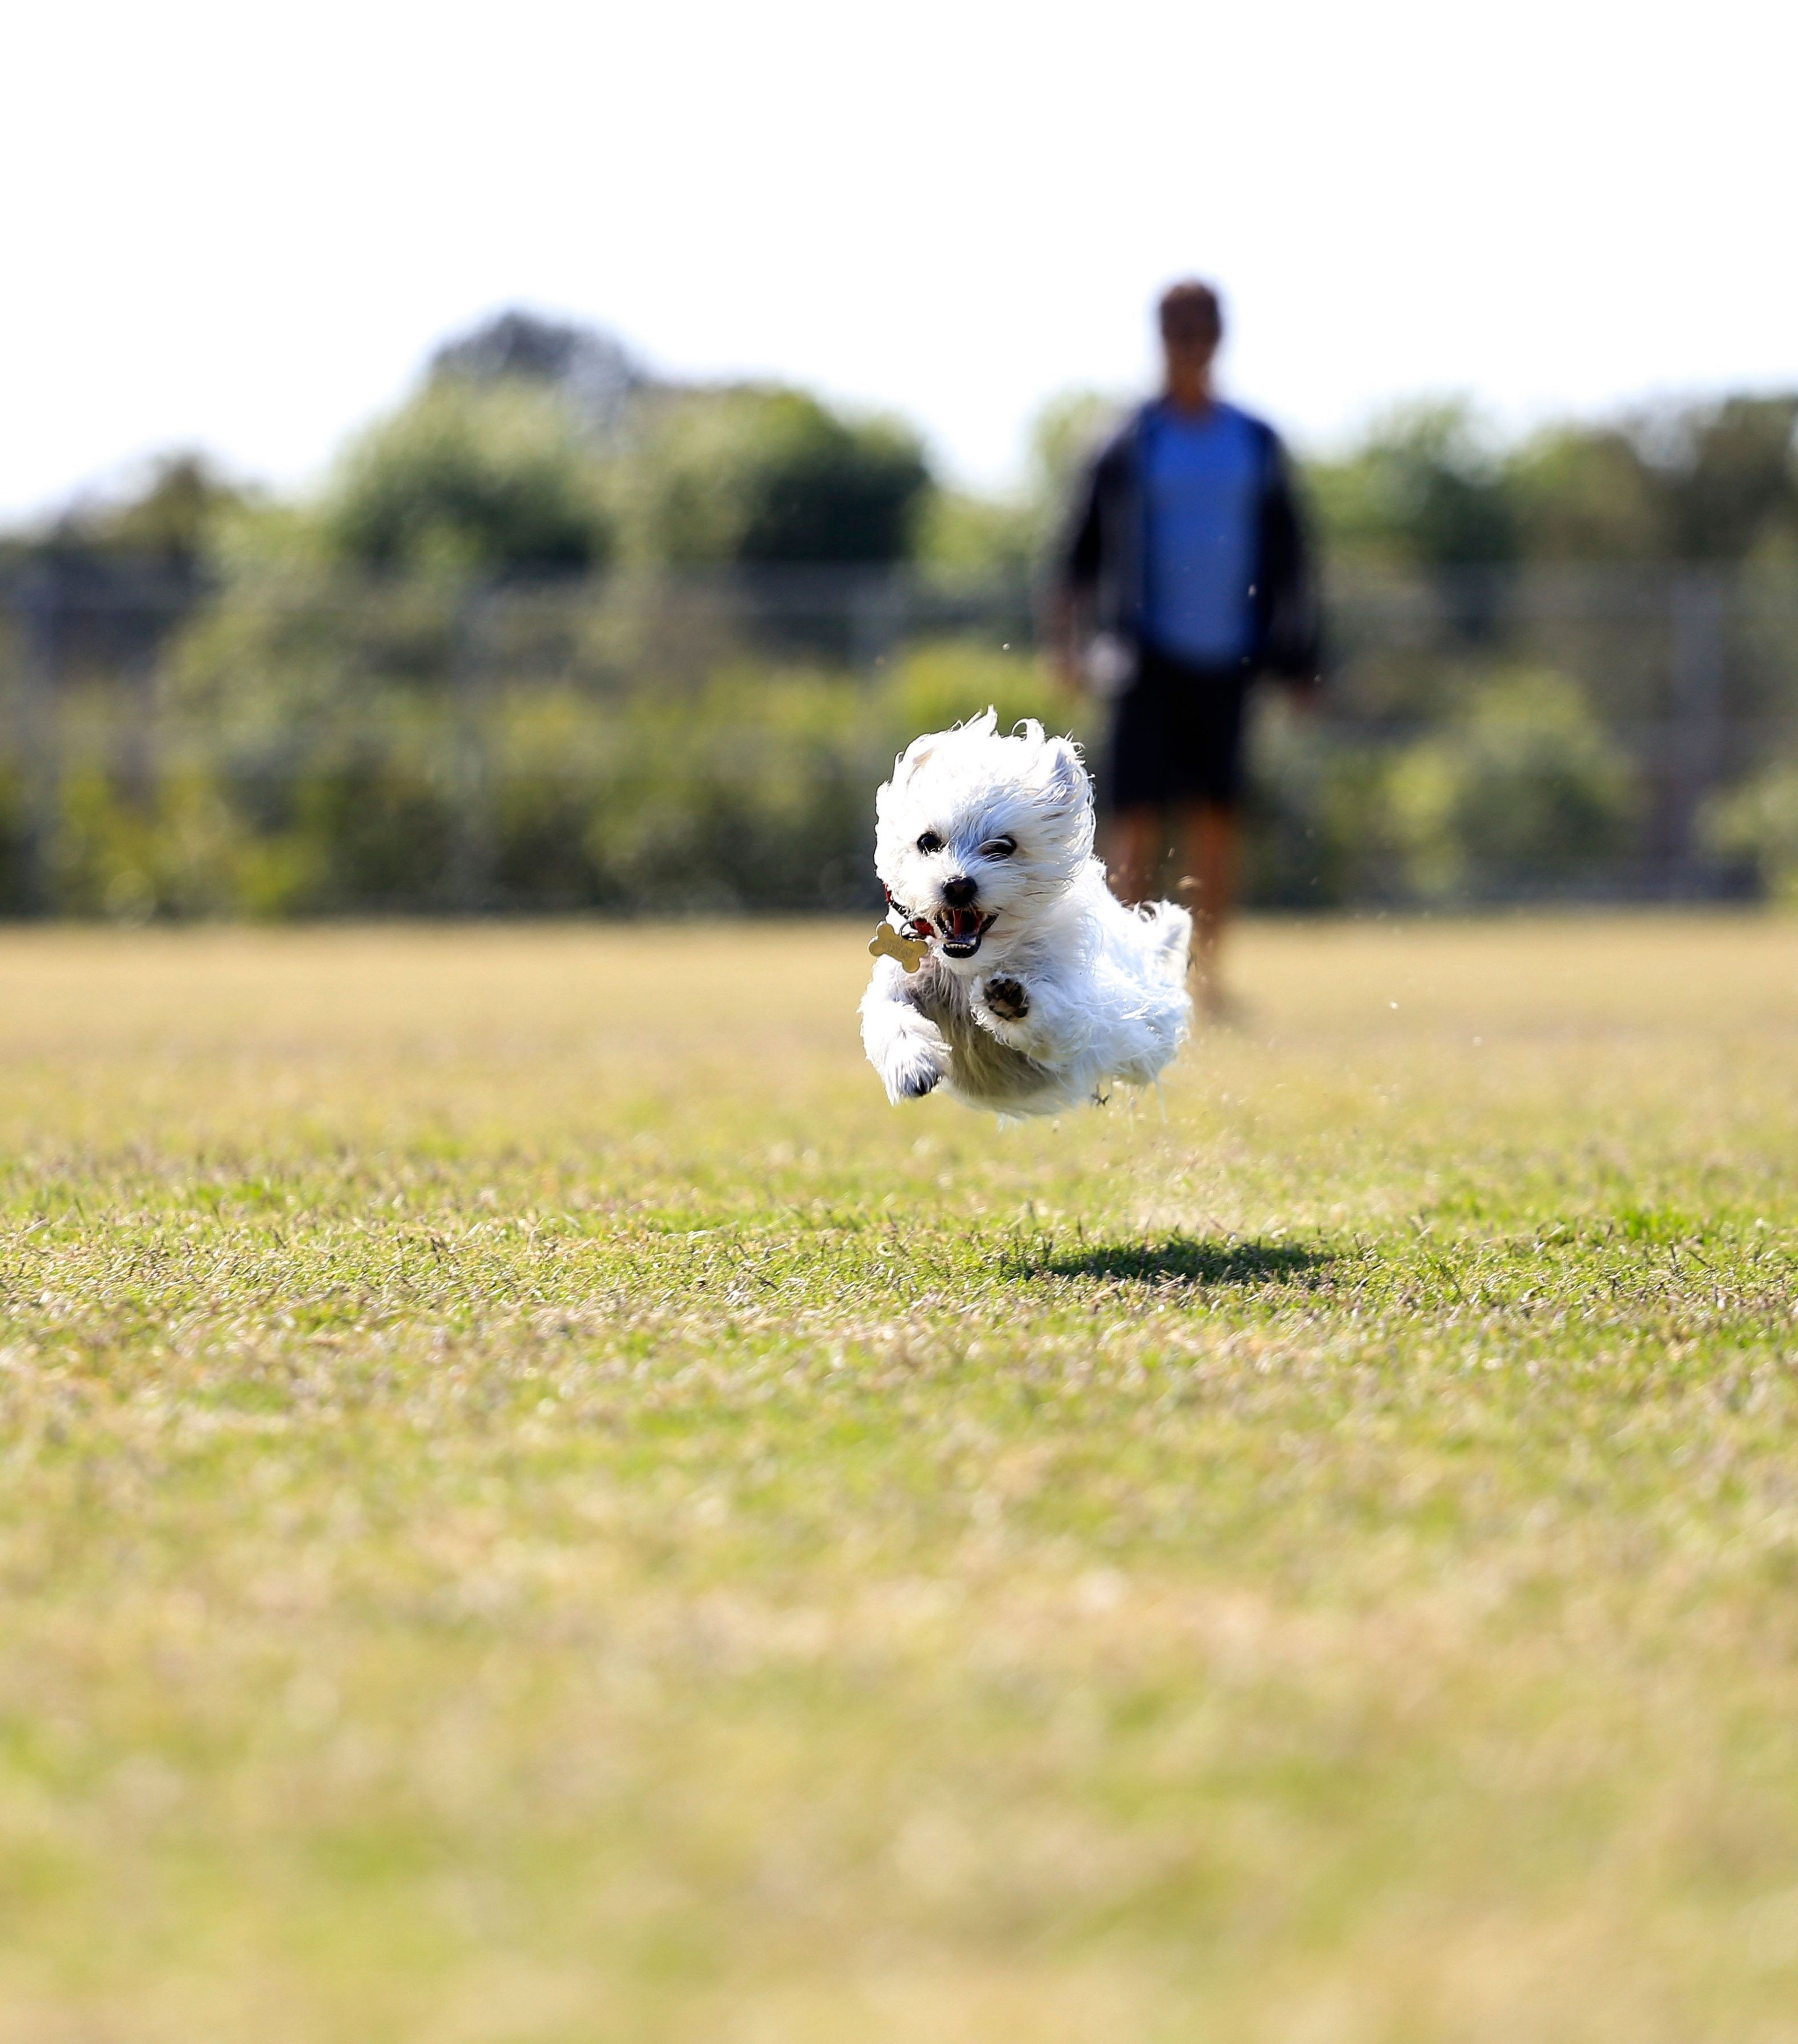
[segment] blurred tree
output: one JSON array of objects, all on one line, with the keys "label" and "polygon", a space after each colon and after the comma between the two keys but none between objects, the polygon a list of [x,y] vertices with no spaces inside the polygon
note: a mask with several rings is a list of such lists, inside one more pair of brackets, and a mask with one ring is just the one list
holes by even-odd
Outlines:
[{"label": "blurred tree", "polygon": [[1798,537],[1798,463],[1793,454],[1798,395],[1731,397],[1715,404],[1681,405],[1614,422],[1551,426],[1527,440],[1500,461],[1486,452],[1466,408],[1456,404],[1409,408],[1381,421],[1345,459],[1313,464],[1311,474],[1329,537],[1342,551],[1442,568],[1500,564],[1517,557],[1558,561],[1742,560],[1775,533]]},{"label": "blurred tree", "polygon": [[1558,674],[1524,670],[1490,674],[1462,697],[1443,724],[1398,753],[1389,770],[1385,792],[1389,827],[1403,849],[1410,889],[1425,900],[1504,896],[1547,890],[1600,874],[1626,851],[1639,794],[1627,759],[1593,714],[1578,686]]},{"label": "blurred tree", "polygon": [[647,403],[620,482],[633,549],[646,559],[676,563],[887,563],[909,557],[931,479],[920,445],[907,429],[884,421],[851,424],[805,393],[778,387],[746,386],[672,393]]},{"label": "blurred tree", "polygon": [[1523,555],[1539,560],[1612,563],[1665,559],[1672,543],[1665,479],[1646,459],[1636,439],[1620,426],[1569,425],[1550,428],[1531,437],[1514,451],[1504,467]]},{"label": "blurred tree", "polygon": [[1798,428],[1798,393],[1767,396],[1733,395],[1715,405],[1689,408],[1669,419],[1650,422],[1640,430],[1651,449],[1658,452],[1669,505],[1671,544],[1677,557],[1692,560],[1735,561],[1746,558],[1772,529],[1798,528],[1798,464],[1795,464],[1794,436]]},{"label": "blurred tree", "polygon": [[1711,797],[1700,816],[1700,839],[1715,855],[1749,868],[1763,892],[1788,906],[1798,906],[1798,763],[1788,760],[1773,763],[1730,790]]},{"label": "blurred tree", "polygon": [[1051,398],[1039,407],[1029,428],[1027,489],[1029,498],[1046,530],[1055,531],[1070,513],[1074,495],[1087,465],[1128,409],[1120,399],[1092,388],[1075,387]]},{"label": "blurred tree", "polygon": [[[149,675],[162,647],[204,594],[221,562],[225,532],[250,509],[248,494],[224,480],[204,455],[183,451],[158,458],[141,474],[137,486],[110,498],[94,498],[67,508],[49,528],[0,553],[0,567],[26,569],[22,605],[40,657],[59,680],[127,676],[140,683]],[[147,770],[140,758],[133,770],[140,782]]]},{"label": "blurred tree", "polygon": [[431,358],[427,374],[430,381],[465,382],[483,386],[517,381],[551,388],[565,398],[583,423],[605,432],[618,425],[632,398],[654,383],[654,379],[617,338],[596,328],[551,320],[517,308],[506,311],[440,346]]},{"label": "blurred tree", "polygon": [[328,494],[322,516],[328,540],[339,556],[370,570],[418,569],[505,574],[580,572],[604,564],[612,538],[595,461],[565,405],[552,394],[513,379],[487,387],[452,378],[437,380],[352,445]]},{"label": "blurred tree", "polygon": [[217,551],[224,530],[252,504],[249,493],[225,479],[206,455],[183,450],[156,457],[139,474],[136,485],[116,495],[93,498],[70,505],[40,535],[16,536],[6,550],[13,559],[53,559],[68,563],[86,561],[98,571],[106,561],[133,561],[189,574]]},{"label": "blurred tree", "polygon": [[953,574],[1023,576],[1040,565],[1070,515],[1074,494],[1086,463],[1125,409],[1118,400],[1083,387],[1052,397],[1039,409],[1029,428],[1026,469],[1021,488],[1004,495],[987,496],[972,491],[939,491],[928,507],[920,535],[920,555],[929,564]]},{"label": "blurred tree", "polygon": [[916,544],[917,559],[948,581],[978,581],[994,578],[1020,578],[1028,574],[1036,562],[1040,545],[1039,524],[1032,504],[1014,497],[985,497],[976,492],[939,489],[930,494],[920,520]]},{"label": "blurred tree", "polygon": [[1473,413],[1461,400],[1408,405],[1386,415],[1346,459],[1310,463],[1307,477],[1328,539],[1344,551],[1406,560],[1431,568],[1494,567],[1515,560],[1519,547],[1517,526],[1501,465],[1490,453]]},{"label": "blurred tree", "polygon": [[171,569],[192,570],[211,551],[222,521],[245,503],[244,493],[222,478],[204,455],[180,451],[157,459],[141,490],[87,518],[74,521],[75,529],[91,546],[146,558]]},{"label": "blurred tree", "polygon": [[751,465],[740,556],[747,562],[886,562],[901,559],[910,551],[916,512],[931,480],[920,446],[906,430],[886,423],[846,425],[809,397],[794,392],[776,398],[764,415],[766,438]]}]

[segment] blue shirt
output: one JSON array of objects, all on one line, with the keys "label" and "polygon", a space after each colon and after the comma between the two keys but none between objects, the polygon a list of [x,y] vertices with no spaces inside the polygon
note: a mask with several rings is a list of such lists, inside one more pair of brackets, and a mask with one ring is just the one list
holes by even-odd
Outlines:
[{"label": "blue shirt", "polygon": [[1215,402],[1197,417],[1179,412],[1163,402],[1151,406],[1143,418],[1141,469],[1145,524],[1145,636],[1151,647],[1197,665],[1234,667],[1250,652],[1253,642],[1252,583],[1258,550],[1259,502],[1264,485],[1262,440],[1247,416],[1227,404]]}]

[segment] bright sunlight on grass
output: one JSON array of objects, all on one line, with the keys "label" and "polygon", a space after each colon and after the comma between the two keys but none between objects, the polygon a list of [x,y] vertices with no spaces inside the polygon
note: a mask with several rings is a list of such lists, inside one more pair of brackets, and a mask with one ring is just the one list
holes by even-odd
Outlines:
[{"label": "bright sunlight on grass", "polygon": [[6,934],[1,940],[0,2038],[6,2044],[1133,2044],[1162,2038],[1243,2044],[1769,2044],[1798,2038],[1798,932],[1776,922],[1656,919],[1258,928],[1239,955],[1251,1025],[1187,1052],[1166,1099],[1005,1132],[939,1101],[889,1110],[855,1039],[861,928]]}]

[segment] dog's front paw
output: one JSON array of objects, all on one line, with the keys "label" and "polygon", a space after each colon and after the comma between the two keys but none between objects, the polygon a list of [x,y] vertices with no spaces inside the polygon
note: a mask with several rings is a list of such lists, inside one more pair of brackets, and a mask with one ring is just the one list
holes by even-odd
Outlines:
[{"label": "dog's front paw", "polygon": [[995,1018],[1005,1023],[1022,1020],[1031,1012],[1028,991],[1019,980],[1008,976],[996,975],[986,979],[983,993],[984,1003]]},{"label": "dog's front paw", "polygon": [[921,1098],[935,1089],[946,1074],[946,1060],[935,1046],[910,1045],[893,1055],[882,1074],[890,1103],[897,1105],[907,1100]]}]

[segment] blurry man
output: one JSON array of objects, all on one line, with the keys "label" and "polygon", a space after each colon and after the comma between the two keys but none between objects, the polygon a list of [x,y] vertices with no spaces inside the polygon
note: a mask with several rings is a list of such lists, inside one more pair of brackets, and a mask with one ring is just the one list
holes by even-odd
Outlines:
[{"label": "blurry man", "polygon": [[1120,897],[1134,903],[1154,895],[1170,832],[1185,890],[1195,893],[1195,959],[1201,1005],[1214,1017],[1225,1012],[1218,951],[1235,897],[1245,699],[1256,677],[1270,672],[1308,690],[1318,681],[1316,606],[1303,531],[1282,445],[1270,427],[1216,396],[1212,368],[1223,332],[1220,299],[1209,286],[1186,281],[1167,290],[1158,307],[1166,375],[1162,395],[1135,410],[1097,455],[1084,481],[1058,567],[1056,624],[1062,660],[1090,689],[1114,701],[1108,763],[1111,878]]}]

